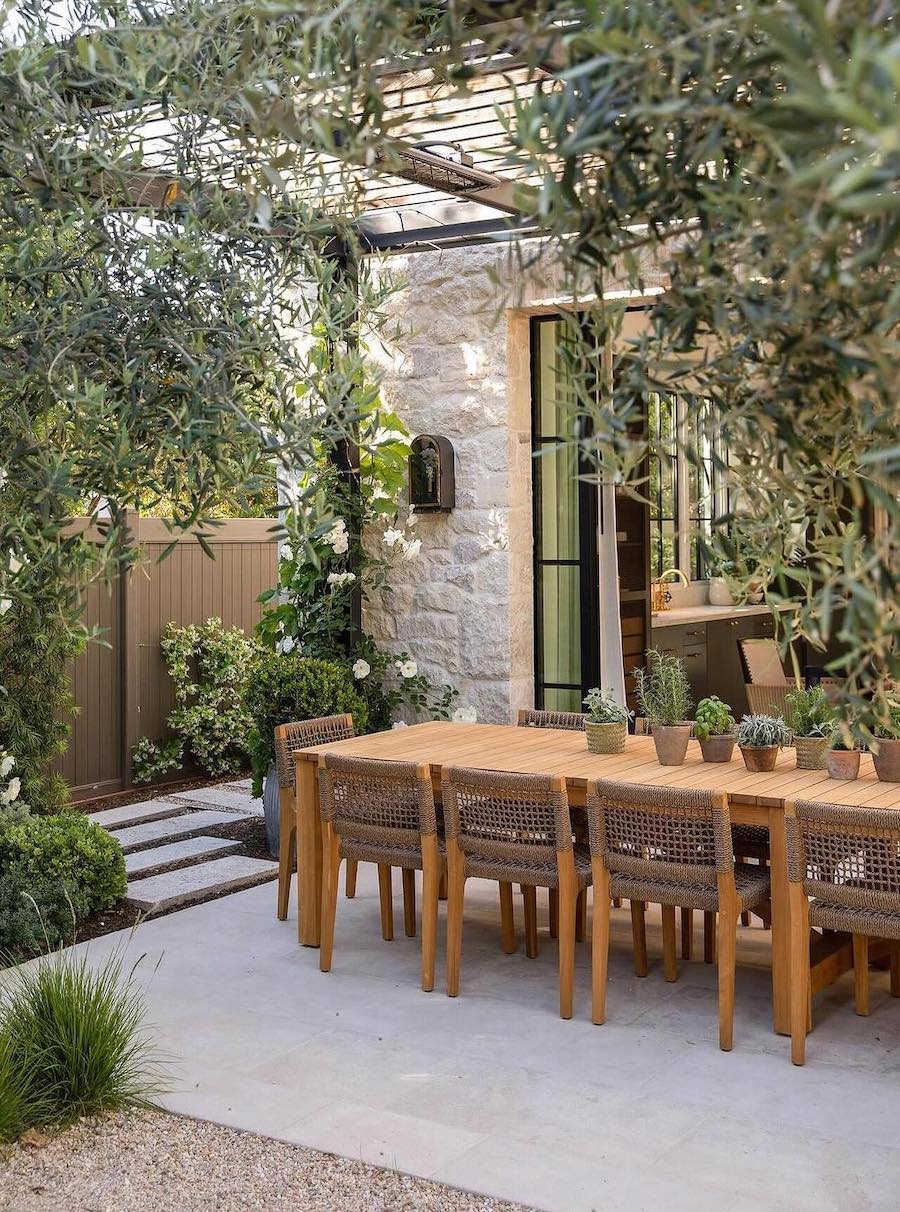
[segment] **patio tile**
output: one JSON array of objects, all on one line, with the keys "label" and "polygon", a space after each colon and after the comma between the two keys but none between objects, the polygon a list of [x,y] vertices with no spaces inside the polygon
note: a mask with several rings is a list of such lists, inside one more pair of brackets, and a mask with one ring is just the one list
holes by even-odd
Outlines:
[{"label": "patio tile", "polygon": [[236,809],[258,815],[262,815],[262,799],[251,799],[248,786],[246,791],[232,786],[215,785],[173,793],[171,800],[214,805],[230,809]]},{"label": "patio tile", "polygon": [[236,891],[277,876],[277,864],[239,854],[233,854],[195,865],[128,882],[126,896],[128,902],[150,912],[159,912],[200,897],[230,891]]},{"label": "patio tile", "polygon": [[230,812],[207,810],[201,810],[194,812],[185,812],[180,816],[151,821],[117,831],[115,836],[126,853],[133,850],[159,842],[166,842],[201,833],[205,829],[249,819],[250,813],[240,814]]},{"label": "patio tile", "polygon": [[156,799],[103,810],[89,814],[89,820],[111,830],[121,829],[130,826],[135,826],[153,820],[174,816],[184,808],[165,800]]},{"label": "patio tile", "polygon": [[255,1081],[230,1069],[216,1069],[205,1065],[202,1073],[187,1079],[172,1081],[170,1090],[155,1100],[165,1109],[213,1122],[277,1137],[301,1115],[311,1115],[324,1105],[324,1100],[311,1096],[303,1099],[298,1093]]},{"label": "patio tile", "polygon": [[145,850],[135,851],[125,855],[125,864],[126,874],[130,877],[158,871],[192,858],[198,859],[215,855],[220,856],[239,850],[242,842],[235,840],[199,836]]}]

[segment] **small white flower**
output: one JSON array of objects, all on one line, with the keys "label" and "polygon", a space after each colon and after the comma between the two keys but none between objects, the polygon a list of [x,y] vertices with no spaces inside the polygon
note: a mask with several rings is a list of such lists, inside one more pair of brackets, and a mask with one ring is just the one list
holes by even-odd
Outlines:
[{"label": "small white flower", "polygon": [[0,616],[1,616],[8,612],[12,605],[12,600],[4,597],[5,598],[0,598]]},{"label": "small white flower", "polygon": [[397,660],[395,664],[401,676],[405,679],[414,678],[417,673],[417,664],[414,660],[410,659],[405,661]]},{"label": "small white flower", "polygon": [[409,726],[407,722],[403,721],[397,721],[392,724],[392,730],[398,730],[406,728]]},{"label": "small white flower", "polygon": [[473,707],[465,707],[461,706],[454,711],[452,717],[452,722],[463,723],[477,723],[477,710]]},{"label": "small white flower", "polygon": [[370,672],[370,666],[368,662],[359,657],[354,663],[352,667],[352,672],[355,679],[361,680],[367,677]]},{"label": "small white flower", "polygon": [[293,561],[294,557],[292,548],[290,544],[285,543],[282,547],[281,552],[281,558],[286,561]]},{"label": "small white flower", "polygon": [[276,651],[282,655],[290,653],[296,645],[294,637],[290,635],[285,635],[276,643]]},{"label": "small white flower", "polygon": [[11,755],[6,755],[0,763],[0,778],[4,779],[8,777],[15,765],[15,758]]},{"label": "small white flower", "polygon": [[9,571],[12,575],[16,575],[20,571],[23,566],[22,561],[17,558],[16,556],[11,554],[9,557],[8,564]]},{"label": "small white flower", "polygon": [[330,546],[336,554],[345,554],[349,548],[349,537],[344,519],[338,518],[331,529],[324,535],[324,542]]},{"label": "small white flower", "polygon": [[341,555],[346,553],[349,549],[349,540],[346,532],[341,532],[332,544],[332,549],[336,555]]},{"label": "small white flower", "polygon": [[419,538],[412,540],[404,541],[403,548],[403,557],[407,560],[413,560],[419,555],[421,548],[422,542]]},{"label": "small white flower", "polygon": [[14,777],[9,783],[5,794],[7,803],[12,803],[19,795],[21,788],[21,781],[18,777]]},{"label": "small white flower", "polygon": [[6,485],[8,478],[8,474],[5,468],[0,468],[0,490]]},{"label": "small white flower", "polygon": [[338,573],[333,572],[327,575],[327,584],[334,588],[340,588],[352,583],[357,579],[353,572],[347,571]]},{"label": "small white flower", "polygon": [[284,633],[285,628],[284,620],[280,620],[277,624],[276,630],[280,634]]},{"label": "small white flower", "polygon": [[385,545],[392,548],[398,544],[404,541],[404,536],[402,530],[392,528],[385,531],[383,538]]}]

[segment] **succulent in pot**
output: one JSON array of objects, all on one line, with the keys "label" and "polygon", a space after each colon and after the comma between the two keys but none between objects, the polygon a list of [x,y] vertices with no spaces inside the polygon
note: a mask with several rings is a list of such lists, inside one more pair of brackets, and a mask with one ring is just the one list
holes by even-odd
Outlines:
[{"label": "succulent in pot", "polygon": [[735,743],[734,729],[735,721],[729,705],[724,703],[716,694],[701,700],[697,706],[694,728],[694,734],[699,741],[704,762],[717,763],[725,763],[731,760]]},{"label": "succulent in pot", "polygon": [[842,730],[834,733],[830,739],[830,747],[826,755],[826,769],[830,779],[841,780],[853,780],[858,777],[860,765],[860,753],[853,740],[848,734]]},{"label": "succulent in pot", "polygon": [[806,689],[798,689],[787,694],[785,701],[785,721],[791,732],[796,753],[796,765],[798,769],[825,769],[835,718],[835,712],[822,687],[817,686]]},{"label": "succulent in pot", "polygon": [[630,713],[614,699],[612,690],[592,688],[582,702],[587,709],[585,724],[588,749],[592,752],[602,754],[615,754],[624,751],[627,733],[627,723]]},{"label": "succulent in pot", "polygon": [[736,729],[736,740],[747,769],[754,772],[769,771],[774,769],[779,750],[789,743],[791,734],[782,717],[762,714],[744,715]]},{"label": "succulent in pot", "polygon": [[881,781],[900,782],[900,700],[888,699],[886,703],[886,710],[874,730],[875,742],[871,747],[876,774]]},{"label": "succulent in pot", "polygon": [[684,760],[693,725],[688,718],[692,704],[689,680],[683,662],[674,655],[651,649],[646,653],[647,663],[645,668],[635,670],[635,681],[638,700],[642,712],[650,722],[658,761],[663,765],[681,765]]}]

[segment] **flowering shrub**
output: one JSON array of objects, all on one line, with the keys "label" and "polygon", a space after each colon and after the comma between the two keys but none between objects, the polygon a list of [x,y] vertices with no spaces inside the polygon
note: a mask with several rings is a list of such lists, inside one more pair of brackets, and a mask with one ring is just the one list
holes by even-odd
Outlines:
[{"label": "flowering shrub", "polygon": [[30,815],[28,806],[21,797],[21,778],[14,772],[16,764],[14,757],[4,750],[0,750],[0,828],[6,825],[17,823]]}]

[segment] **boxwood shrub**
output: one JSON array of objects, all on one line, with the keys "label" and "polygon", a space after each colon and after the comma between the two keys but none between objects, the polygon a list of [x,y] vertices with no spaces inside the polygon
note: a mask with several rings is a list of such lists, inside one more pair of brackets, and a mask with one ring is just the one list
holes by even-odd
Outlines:
[{"label": "boxwood shrub", "polygon": [[255,797],[262,794],[262,783],[269,766],[274,759],[274,728],[280,724],[334,714],[349,713],[353,716],[356,732],[364,732],[367,725],[367,707],[365,701],[356,691],[352,673],[341,663],[289,653],[264,652],[252,665],[244,694],[244,704],[251,718],[250,749],[253,767]]},{"label": "boxwood shrub", "polygon": [[124,858],[120,845],[110,834],[75,810],[52,816],[32,817],[0,828],[0,948],[10,950],[46,949],[71,940],[77,923],[95,911],[110,907],[124,895],[126,886]]}]

